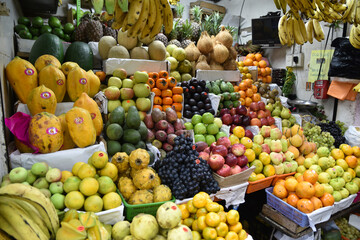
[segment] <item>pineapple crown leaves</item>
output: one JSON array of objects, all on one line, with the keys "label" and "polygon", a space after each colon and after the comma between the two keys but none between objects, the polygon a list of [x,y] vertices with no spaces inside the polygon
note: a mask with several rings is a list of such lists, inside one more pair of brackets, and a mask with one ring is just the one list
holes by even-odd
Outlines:
[{"label": "pineapple crown leaves", "polygon": [[201,24],[202,31],[206,31],[211,35],[217,35],[217,34],[220,30],[221,23],[223,19],[224,15],[214,11],[211,15],[209,15],[205,16],[205,21]]},{"label": "pineapple crown leaves", "polygon": [[181,18],[183,14],[184,10],[184,5],[180,3],[179,3],[176,5],[175,12],[178,18]]},{"label": "pineapple crown leaves", "polygon": [[202,14],[202,8],[199,6],[195,5],[194,7],[190,9],[190,11],[194,18],[194,21],[200,24],[201,22],[203,12]]},{"label": "pineapple crown leaves", "polygon": [[193,34],[191,22],[190,23],[187,19],[184,24],[181,27],[181,35],[182,39],[191,39],[192,34]]},{"label": "pineapple crown leaves", "polygon": [[224,27],[226,28],[224,29],[228,30],[228,31],[232,36],[234,39],[237,35],[238,30],[237,28],[233,26],[228,25]]},{"label": "pineapple crown leaves", "polygon": [[180,30],[179,27],[179,23],[180,19],[176,20],[173,20],[173,28],[169,34],[168,37],[170,39],[176,39],[178,35],[178,31]]}]

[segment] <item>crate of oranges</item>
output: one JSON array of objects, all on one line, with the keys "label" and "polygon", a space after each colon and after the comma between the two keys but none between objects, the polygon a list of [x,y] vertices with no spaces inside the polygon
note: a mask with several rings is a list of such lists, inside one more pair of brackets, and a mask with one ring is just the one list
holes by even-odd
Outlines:
[{"label": "crate of oranges", "polygon": [[257,102],[261,101],[261,96],[258,92],[258,88],[253,84],[253,80],[251,79],[243,79],[238,85],[234,86],[234,91],[238,92],[240,93],[240,97],[239,101],[241,102],[241,105],[246,105],[244,106],[249,107],[252,102]]},{"label": "crate of oranges", "polygon": [[148,85],[150,86],[152,92],[154,93],[153,108],[157,108],[165,112],[167,108],[171,107],[176,111],[178,118],[182,118],[183,106],[183,89],[181,86],[177,86],[177,80],[173,77],[171,77],[167,71],[162,71],[158,72],[150,72],[149,75]]},{"label": "crate of oranges", "polygon": [[257,75],[257,79],[253,80],[258,81],[265,83],[270,83],[272,82],[272,78],[271,73],[272,75],[272,69],[270,68],[268,63],[263,57],[260,53],[249,53],[243,60],[238,62],[238,66],[239,70],[244,72],[244,69],[248,69],[249,67],[253,66],[257,67],[258,74]]}]

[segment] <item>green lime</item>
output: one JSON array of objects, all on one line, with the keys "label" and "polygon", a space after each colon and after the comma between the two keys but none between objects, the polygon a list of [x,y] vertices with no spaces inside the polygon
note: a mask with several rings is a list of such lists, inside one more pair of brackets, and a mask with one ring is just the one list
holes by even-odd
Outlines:
[{"label": "green lime", "polygon": [[24,17],[19,17],[18,20],[18,24],[22,24],[29,27],[31,24],[30,20],[28,19],[30,18]]},{"label": "green lime", "polygon": [[52,32],[55,36],[56,35],[61,39],[63,39],[64,35],[64,33],[62,29],[58,28],[53,28]]},{"label": "green lime", "polygon": [[52,32],[52,28],[51,27],[47,25],[43,25],[41,28],[40,33],[42,34],[47,33],[51,33]]},{"label": "green lime", "polygon": [[63,39],[65,42],[70,42],[71,40],[71,38],[69,34],[64,34]]},{"label": "green lime", "polygon": [[41,28],[42,27],[44,22],[42,18],[38,16],[36,18],[35,16],[32,20],[32,26],[37,28]]},{"label": "green lime", "polygon": [[64,26],[64,30],[63,31],[67,34],[71,34],[75,29],[74,25],[70,23],[66,23]]},{"label": "green lime", "polygon": [[76,9],[72,8],[72,15],[75,20],[76,13]]},{"label": "green lime", "polygon": [[38,36],[33,36],[32,40],[33,39],[34,40],[38,39]]},{"label": "green lime", "polygon": [[29,31],[29,30],[26,26],[22,24],[19,24],[14,27],[15,32],[19,34],[21,30],[24,30]]},{"label": "green lime", "polygon": [[31,26],[29,30],[30,32],[33,36],[39,36],[40,34],[40,29],[38,28],[32,27]]},{"label": "green lime", "polygon": [[59,28],[61,27],[61,23],[59,19],[53,16],[51,16],[48,21],[48,24],[53,28]]},{"label": "green lime", "polygon": [[19,34],[20,37],[24,39],[32,39],[32,36],[30,32],[25,30],[21,30]]}]

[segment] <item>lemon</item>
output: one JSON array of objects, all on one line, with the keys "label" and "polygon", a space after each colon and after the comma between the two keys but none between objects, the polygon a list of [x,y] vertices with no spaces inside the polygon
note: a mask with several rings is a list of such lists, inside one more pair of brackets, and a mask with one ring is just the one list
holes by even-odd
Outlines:
[{"label": "lemon", "polygon": [[86,196],[90,196],[96,194],[99,188],[99,184],[97,180],[95,178],[91,177],[85,177],[81,182],[79,186],[79,189],[82,194]]},{"label": "lemon", "polygon": [[77,210],[83,207],[84,203],[84,197],[82,193],[78,191],[73,191],[69,193],[65,196],[65,206],[70,209],[75,209]]},{"label": "lemon", "polygon": [[110,192],[110,193],[105,194],[102,199],[103,201],[103,206],[104,210],[107,210],[115,208],[120,206],[122,203],[120,195],[114,192]]}]

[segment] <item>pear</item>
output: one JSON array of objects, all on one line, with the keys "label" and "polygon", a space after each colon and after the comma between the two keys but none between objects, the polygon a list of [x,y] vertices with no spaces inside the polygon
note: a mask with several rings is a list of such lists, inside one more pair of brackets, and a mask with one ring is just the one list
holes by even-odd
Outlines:
[{"label": "pear", "polygon": [[289,109],[284,107],[282,110],[280,115],[282,119],[289,119],[291,115],[291,113]]}]

